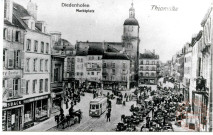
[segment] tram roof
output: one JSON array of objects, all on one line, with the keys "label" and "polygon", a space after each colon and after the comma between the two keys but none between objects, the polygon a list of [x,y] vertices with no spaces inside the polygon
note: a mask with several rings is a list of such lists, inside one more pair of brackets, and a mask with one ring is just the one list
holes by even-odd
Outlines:
[{"label": "tram roof", "polygon": [[106,97],[98,97],[94,99],[89,102],[92,103],[100,102],[107,99]]}]

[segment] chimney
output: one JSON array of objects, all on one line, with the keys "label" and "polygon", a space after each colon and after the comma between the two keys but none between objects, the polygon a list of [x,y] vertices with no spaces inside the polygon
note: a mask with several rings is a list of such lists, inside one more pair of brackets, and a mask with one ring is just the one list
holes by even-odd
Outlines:
[{"label": "chimney", "polygon": [[37,7],[36,3],[31,2],[31,0],[28,2],[27,9],[28,13],[36,20],[37,20]]},{"label": "chimney", "polygon": [[4,0],[5,4],[4,5],[4,19],[5,19],[12,23],[13,9],[13,0]]}]

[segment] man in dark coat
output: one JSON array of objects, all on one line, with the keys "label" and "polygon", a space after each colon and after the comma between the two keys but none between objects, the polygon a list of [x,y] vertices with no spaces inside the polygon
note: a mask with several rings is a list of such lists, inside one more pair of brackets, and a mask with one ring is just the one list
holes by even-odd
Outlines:
[{"label": "man in dark coat", "polygon": [[110,123],[110,119],[111,115],[108,111],[106,114],[107,119],[107,123],[109,121]]}]

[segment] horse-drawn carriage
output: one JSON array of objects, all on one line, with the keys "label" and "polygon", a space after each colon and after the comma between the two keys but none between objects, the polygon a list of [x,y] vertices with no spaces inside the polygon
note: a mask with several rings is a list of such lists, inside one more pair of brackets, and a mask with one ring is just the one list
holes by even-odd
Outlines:
[{"label": "horse-drawn carriage", "polygon": [[55,116],[55,120],[57,123],[56,127],[58,128],[62,128],[63,129],[67,127],[69,127],[77,123],[78,121],[79,123],[82,118],[82,113],[80,109],[72,113],[72,116],[68,115],[64,116],[64,114],[60,114]]}]

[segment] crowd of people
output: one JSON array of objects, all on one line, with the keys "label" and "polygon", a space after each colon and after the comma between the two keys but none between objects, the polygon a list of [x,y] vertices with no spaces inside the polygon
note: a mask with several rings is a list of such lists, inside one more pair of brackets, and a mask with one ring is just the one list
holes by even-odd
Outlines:
[{"label": "crowd of people", "polygon": [[[66,127],[68,127],[76,123],[77,121],[79,124],[82,118],[82,114],[81,110],[79,110],[75,111],[74,109],[74,105],[76,105],[78,101],[79,103],[81,99],[81,96],[79,95],[83,95],[83,91],[80,89],[75,89],[77,90],[71,89],[66,89],[64,97],[60,100],[64,100],[64,102],[59,101],[58,104],[60,108],[60,112],[59,114],[55,116],[55,120],[57,124],[57,129],[60,125],[61,126],[63,130]],[[62,103],[64,103],[66,107],[66,109],[70,109],[68,110],[69,114],[65,116],[64,113],[63,107]],[[70,106],[69,104],[70,101]]]},{"label": "crowd of people", "polygon": [[[133,93],[137,96],[137,106],[132,105],[130,109],[131,113],[132,111],[132,116],[128,116],[122,115],[121,118],[122,122],[118,123],[117,127],[117,131],[136,131],[136,127],[140,128],[140,131],[173,131],[173,128],[171,122],[176,121],[176,124],[180,119],[184,119],[185,113],[184,111],[188,109],[189,112],[190,108],[191,108],[190,104],[182,104],[183,99],[183,95],[181,93],[177,93],[174,88],[163,88],[159,86],[158,86],[156,91],[149,89],[145,88],[142,92],[137,89],[135,90],[138,91]],[[142,125],[141,128],[137,126]]]}]

